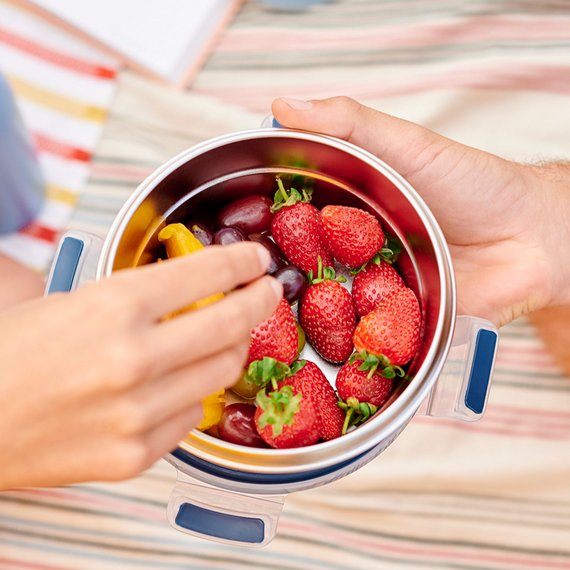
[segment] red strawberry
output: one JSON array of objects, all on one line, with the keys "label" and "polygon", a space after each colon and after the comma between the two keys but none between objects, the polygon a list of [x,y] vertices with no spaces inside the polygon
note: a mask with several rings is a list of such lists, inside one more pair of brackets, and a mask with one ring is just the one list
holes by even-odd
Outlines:
[{"label": "red strawberry", "polygon": [[414,292],[405,286],[393,291],[380,300],[377,307],[370,313],[362,318],[354,333],[354,345],[357,352],[365,351],[373,355],[385,357],[393,366],[402,366],[409,362],[418,350],[420,341],[421,315],[419,304]]},{"label": "red strawberry", "polygon": [[320,257],[325,265],[332,265],[333,259],[323,240],[319,209],[308,203],[310,199],[310,191],[304,190],[302,194],[293,188],[287,193],[280,178],[277,178],[279,189],[275,196],[275,202],[271,212],[277,212],[273,219],[271,227],[272,237],[291,263],[306,272],[313,270],[316,274],[318,267],[318,258]]},{"label": "red strawberry", "polygon": [[317,365],[310,361],[299,361],[304,362],[304,366],[291,377],[282,381],[281,385],[289,385],[303,393],[303,397],[311,400],[315,408],[317,414],[319,435],[320,439],[327,441],[341,436],[345,415],[338,405],[338,398],[333,388],[323,373]]},{"label": "red strawberry", "polygon": [[384,243],[384,235],[377,219],[369,213],[357,208],[342,206],[326,206],[321,212],[321,221],[325,241],[333,256],[341,263],[351,268],[356,268],[361,266],[373,257],[376,253],[380,251]]},{"label": "red strawberry", "polygon": [[298,341],[298,333],[296,325],[296,321],[289,303],[284,299],[282,299],[271,317],[258,325],[251,331],[250,346],[246,367],[253,361],[262,359],[265,357],[270,357],[290,365],[295,359],[297,355]]},{"label": "red strawberry", "polygon": [[336,278],[334,270],[329,267],[323,268],[319,262],[319,269],[316,280],[314,279],[302,298],[299,311],[299,319],[308,340],[316,351],[325,359],[334,363],[345,362],[352,352],[352,339],[356,324],[356,315],[351,295],[339,282],[342,278]]},{"label": "red strawberry", "polygon": [[257,430],[262,439],[272,447],[277,448],[287,448],[307,446],[317,443],[319,439],[319,425],[316,409],[311,399],[304,396],[299,389],[289,385],[284,385],[279,390],[275,390],[267,394],[263,389],[258,393],[256,399],[258,407],[254,417]]},{"label": "red strawberry", "polygon": [[354,278],[352,285],[352,294],[355,307],[358,315],[362,317],[372,311],[383,297],[395,289],[405,287],[405,283],[393,267],[385,261],[379,259],[377,263],[368,264],[365,269],[359,272]]},{"label": "red strawberry", "polygon": [[386,401],[392,389],[393,383],[393,379],[382,376],[377,372],[369,373],[369,369],[364,366],[362,360],[352,359],[338,371],[336,382],[336,388],[341,399],[346,401],[350,398],[355,398],[360,402],[365,402],[373,405],[379,407]]}]

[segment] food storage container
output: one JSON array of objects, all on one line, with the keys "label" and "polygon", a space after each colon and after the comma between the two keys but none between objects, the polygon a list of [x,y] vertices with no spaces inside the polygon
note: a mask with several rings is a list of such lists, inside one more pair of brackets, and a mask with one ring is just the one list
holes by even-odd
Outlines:
[{"label": "food storage container", "polygon": [[[86,280],[105,278],[118,270],[151,260],[159,229],[166,223],[183,221],[197,211],[215,208],[234,199],[254,193],[274,194],[276,174],[302,177],[315,185],[313,202],[318,208],[327,203],[358,206],[378,215],[385,230],[401,239],[403,250],[397,268],[419,298],[423,316],[423,346],[410,366],[411,382],[401,382],[387,403],[366,423],[338,439],[307,447],[281,450],[249,448],[229,443],[195,430],[165,458],[176,468],[179,476],[168,505],[168,517],[175,529],[234,545],[263,546],[273,538],[285,495],[329,483],[358,470],[388,447],[417,413],[455,418],[460,421],[476,421],[485,411],[498,336],[492,323],[470,316],[457,316],[454,273],[446,240],[432,213],[409,183],[381,160],[353,144],[327,136],[284,129],[264,128],[220,136],[188,149],[161,166],[138,187],[120,211],[105,238],[74,231],[62,238],[49,280],[48,291],[70,291]],[[333,381],[335,369],[329,365],[326,374]]]}]

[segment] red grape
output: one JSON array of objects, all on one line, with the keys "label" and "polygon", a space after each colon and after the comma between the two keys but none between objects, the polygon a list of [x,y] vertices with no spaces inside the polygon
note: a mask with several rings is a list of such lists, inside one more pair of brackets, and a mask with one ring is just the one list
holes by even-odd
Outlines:
[{"label": "red grape", "polygon": [[272,202],[269,198],[259,195],[253,195],[238,200],[227,205],[220,210],[217,216],[217,222],[220,227],[238,227],[247,234],[267,231],[270,227],[272,219],[272,214],[270,210]]},{"label": "red grape", "polygon": [[248,236],[249,240],[257,242],[263,245],[269,252],[271,256],[271,261],[267,271],[269,274],[273,274],[287,264],[283,254],[276,244],[265,234],[255,233]]},{"label": "red grape", "polygon": [[253,404],[235,403],[225,407],[222,417],[218,425],[218,431],[220,438],[231,443],[252,447],[268,447],[256,430],[254,418],[256,408]]},{"label": "red grape", "polygon": [[283,295],[290,304],[300,299],[307,289],[308,283],[305,273],[295,266],[289,265],[278,270],[273,276],[283,285]]},{"label": "red grape", "polygon": [[226,227],[217,231],[214,235],[214,243],[220,245],[225,246],[244,241],[247,241],[247,237],[242,230],[236,227]]}]

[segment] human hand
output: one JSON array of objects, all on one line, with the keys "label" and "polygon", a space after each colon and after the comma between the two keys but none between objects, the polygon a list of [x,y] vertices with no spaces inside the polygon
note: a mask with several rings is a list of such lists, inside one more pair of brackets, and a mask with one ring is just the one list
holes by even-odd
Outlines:
[{"label": "human hand", "polygon": [[[92,283],[70,294],[56,294],[11,308],[0,313],[1,410],[0,417],[0,490],[16,486],[50,486],[89,480],[115,480],[133,477],[171,449],[202,418],[201,398],[236,382],[247,357],[250,331],[256,324],[269,317],[282,295],[281,285],[272,277],[261,277],[270,262],[265,247],[248,243],[225,247],[213,246],[189,256],[120,272],[102,282]],[[242,284],[247,284],[211,305],[166,321],[160,317],[219,291],[230,291]]]},{"label": "human hand", "polygon": [[422,127],[368,108],[348,98],[337,97],[319,101],[274,100],[272,109],[275,118],[284,126],[323,133],[347,140],[375,154],[408,180],[422,196],[442,227],[451,251],[458,286],[458,312],[486,318],[501,326],[520,315],[545,306],[570,302],[570,168],[561,164],[541,167],[518,164],[453,141]]}]

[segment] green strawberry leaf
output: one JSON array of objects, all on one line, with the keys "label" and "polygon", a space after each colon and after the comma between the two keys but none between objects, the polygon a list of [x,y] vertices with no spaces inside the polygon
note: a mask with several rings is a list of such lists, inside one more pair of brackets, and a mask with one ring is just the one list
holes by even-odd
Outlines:
[{"label": "green strawberry leaf", "polygon": [[328,280],[335,281],[342,283],[346,282],[347,280],[343,275],[337,276],[334,267],[323,267],[322,263],[322,259],[319,255],[318,260],[318,269],[317,278],[314,277],[312,270],[309,271],[308,276],[309,283],[312,285],[315,285]]},{"label": "green strawberry leaf", "polygon": [[378,411],[378,407],[370,403],[364,402],[360,402],[355,397],[349,397],[346,402],[338,401],[338,405],[345,413],[345,419],[342,430],[342,434],[345,435],[349,427],[361,425]]},{"label": "green strawberry leaf", "polygon": [[244,380],[261,388],[266,387],[270,382],[275,388],[278,381],[282,380],[290,374],[291,368],[284,363],[270,357],[265,357],[262,359],[251,362],[244,374]]},{"label": "green strawberry leaf", "polygon": [[267,425],[271,425],[273,437],[278,437],[282,433],[284,425],[292,425],[295,414],[299,411],[302,398],[302,394],[298,393],[294,395],[291,386],[284,386],[279,390],[274,391],[267,394],[263,391],[258,392],[256,399],[256,403],[263,411],[258,420],[259,429],[264,429]]}]

